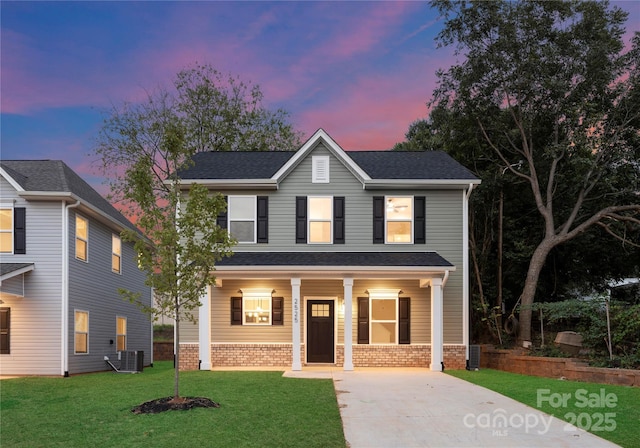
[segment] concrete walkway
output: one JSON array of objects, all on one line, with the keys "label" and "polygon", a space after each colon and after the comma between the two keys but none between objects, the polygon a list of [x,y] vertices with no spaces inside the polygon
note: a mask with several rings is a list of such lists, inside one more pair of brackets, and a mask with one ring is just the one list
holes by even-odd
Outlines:
[{"label": "concrete walkway", "polygon": [[287,371],[284,376],[307,378],[333,378],[345,434],[349,448],[424,447],[576,447],[585,448],[618,446],[539,411],[496,393],[443,373],[419,369],[358,369],[352,372],[345,372],[337,368],[322,368],[297,372]]}]

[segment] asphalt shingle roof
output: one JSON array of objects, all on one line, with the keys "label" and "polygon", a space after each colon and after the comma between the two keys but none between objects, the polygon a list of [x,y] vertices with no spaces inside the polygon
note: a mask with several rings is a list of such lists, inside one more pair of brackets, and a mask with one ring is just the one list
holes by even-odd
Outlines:
[{"label": "asphalt shingle roof", "polygon": [[3,276],[10,273],[33,265],[33,263],[0,263],[0,276]]},{"label": "asphalt shingle roof", "polygon": [[139,232],[139,230],[110,203],[77,174],[63,162],[59,160],[3,160],[0,164],[5,171],[26,191],[57,192],[71,193],[100,210],[126,227]]},{"label": "asphalt shingle roof", "polygon": [[230,257],[224,258],[217,262],[217,266],[224,267],[239,266],[360,266],[381,267],[399,266],[406,267],[453,267],[452,264],[435,252],[236,252]]},{"label": "asphalt shingle roof", "polygon": [[[345,153],[373,179],[381,179],[472,180],[478,178],[447,154],[440,151],[418,151],[414,152],[396,151],[349,151]],[[235,152],[204,152],[195,154],[193,158],[194,165],[178,174],[183,179],[270,179],[296,152],[277,152],[233,151]]]}]

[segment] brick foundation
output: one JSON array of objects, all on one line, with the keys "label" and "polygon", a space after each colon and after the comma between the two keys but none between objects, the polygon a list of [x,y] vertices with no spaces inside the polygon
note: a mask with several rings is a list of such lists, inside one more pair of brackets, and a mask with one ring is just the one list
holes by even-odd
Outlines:
[{"label": "brick foundation", "polygon": [[[211,358],[213,367],[273,367],[292,366],[292,344],[211,344]],[[354,367],[430,367],[431,345],[392,345],[384,346],[356,344],[352,346]],[[444,345],[443,349],[444,361],[446,369],[464,369],[466,365],[465,347],[456,345]],[[180,370],[197,370],[199,366],[199,357],[198,344],[181,344],[180,351]],[[344,366],[344,346],[339,344],[336,348],[336,366]],[[301,347],[301,359],[304,364],[305,358],[305,348],[304,343]]]}]

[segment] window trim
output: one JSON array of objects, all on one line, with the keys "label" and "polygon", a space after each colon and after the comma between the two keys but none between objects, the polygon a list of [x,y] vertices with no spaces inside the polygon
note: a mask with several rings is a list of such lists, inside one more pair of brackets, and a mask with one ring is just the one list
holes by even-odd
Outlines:
[{"label": "window trim", "polygon": [[[89,241],[89,220],[78,214],[76,214],[75,226],[74,251],[75,259],[83,262],[88,263],[88,255],[89,247],[88,249]],[[78,220],[82,220],[86,223],[85,228],[86,226],[86,239],[79,236],[78,231]],[[79,257],[78,256],[78,240],[85,242],[85,248],[84,259]]]},{"label": "window trim", "polygon": [[[74,355],[86,355],[90,354],[89,338],[90,330],[90,322],[89,324],[90,315],[89,311],[77,309],[74,309]],[[86,332],[82,332],[77,330],[77,313],[83,313],[87,315],[86,319],[87,327]],[[86,335],[86,352],[77,352],[77,334],[82,334]]]},{"label": "window trim", "polygon": [[[400,245],[414,244],[415,237],[414,233],[415,217],[415,196],[411,195],[401,196],[400,195],[394,196],[390,196],[384,195],[384,238],[385,244]],[[387,203],[392,199],[399,199],[401,198],[410,200],[411,213],[409,219],[404,218],[400,219],[389,219]],[[410,240],[406,242],[401,242],[389,241],[388,222],[410,222],[410,230],[409,234]]]},{"label": "window trim", "polygon": [[[112,258],[111,267],[111,271],[117,274],[122,275],[122,241],[120,236],[112,233],[112,249],[111,260]],[[114,257],[117,257],[118,261],[118,270],[114,269]],[[114,243],[117,239],[118,245],[119,253],[116,253],[114,249]]]},{"label": "window trim", "polygon": [[[334,244],[334,197],[330,195],[315,195],[311,196],[307,196],[307,244],[316,245],[329,245]],[[311,203],[313,199],[327,199],[329,202],[329,209],[332,216],[328,219],[312,219],[310,211],[311,211]],[[329,222],[330,226],[329,241],[311,241],[311,222]]]},{"label": "window trim", "polygon": [[11,210],[11,221],[10,225],[8,229],[4,229],[0,228],[0,233],[9,234],[10,238],[11,250],[7,251],[0,251],[0,253],[8,255],[10,254],[14,254],[15,246],[15,240],[14,242],[15,234],[15,207],[13,203],[0,203],[0,210]]},{"label": "window trim", "polygon": [[[257,195],[229,195],[227,198],[227,228],[229,233],[232,237],[231,228],[231,222],[253,222],[253,241],[238,241],[238,244],[257,244],[257,228],[258,224],[257,201]],[[253,214],[253,219],[232,219],[233,208],[232,207],[232,198],[242,198],[244,199],[249,198],[253,200],[253,204],[252,208]]]},{"label": "window trim", "polygon": [[[123,351],[127,350],[128,329],[127,326],[128,324],[126,316],[120,316],[116,315],[116,351]],[[119,323],[121,319],[124,321],[124,333],[119,333]],[[119,348],[119,340],[120,336],[124,338],[124,348]]]}]

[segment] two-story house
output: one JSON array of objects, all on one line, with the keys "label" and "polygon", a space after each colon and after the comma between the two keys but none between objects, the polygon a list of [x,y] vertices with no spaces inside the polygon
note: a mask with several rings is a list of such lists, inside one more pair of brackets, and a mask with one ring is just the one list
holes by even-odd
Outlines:
[{"label": "two-story house", "polygon": [[345,151],[324,131],[319,129],[297,152],[212,152],[195,154],[193,166],[180,173],[184,189],[196,182],[226,196],[228,211],[218,217],[218,225],[226,227],[237,242],[233,255],[216,264],[216,284],[202,297],[195,324],[180,327],[182,369],[207,369],[224,366],[290,366],[294,371],[315,363],[342,366],[346,371],[361,366],[400,366],[464,368],[468,357],[468,200],[474,185],[481,183],[473,174],[443,152]]},{"label": "two-story house", "polygon": [[51,160],[2,160],[0,164],[0,256],[1,260],[0,295],[1,328],[0,335],[0,374],[62,375],[110,369],[104,358],[117,359],[117,352],[128,350],[144,351],[144,365],[152,363],[152,326],[149,318],[134,305],[119,296],[118,287],[140,292],[143,301],[151,304],[151,289],[145,285],[145,275],[138,268],[132,243],[121,241],[120,232],[125,228],[136,228],[106,200],[63,162]]}]

